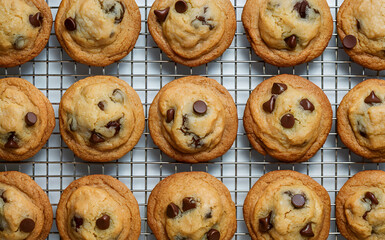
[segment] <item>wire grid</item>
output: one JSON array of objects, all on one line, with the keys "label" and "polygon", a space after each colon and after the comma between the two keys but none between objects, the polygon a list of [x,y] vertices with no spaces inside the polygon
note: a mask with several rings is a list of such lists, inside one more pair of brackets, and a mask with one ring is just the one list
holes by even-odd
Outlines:
[{"label": "wire grid", "polygon": [[[290,68],[279,68],[265,63],[252,51],[245,35],[241,20],[242,11],[246,0],[231,0],[236,10],[237,30],[232,46],[218,59],[200,67],[190,68],[173,62],[157,47],[148,31],[147,24],[147,16],[154,0],[137,0],[142,16],[142,29],[134,50],[125,58],[119,62],[106,67],[91,67],[74,62],[60,46],[53,31],[48,44],[41,54],[32,61],[17,67],[0,69],[0,77],[19,77],[27,79],[43,92],[52,102],[55,112],[57,126],[47,144],[35,157],[22,162],[1,162],[0,171],[17,170],[28,174],[47,192],[55,212],[62,191],[74,180],[83,176],[93,174],[105,174],[116,177],[131,189],[139,204],[142,222],[140,239],[156,239],[147,225],[146,213],[147,199],[155,185],[164,178],[176,172],[191,171],[205,171],[223,181],[230,191],[237,209],[237,231],[233,239],[250,239],[242,214],[243,201],[252,185],[265,173],[275,170],[291,169],[309,175],[326,188],[331,198],[332,207],[330,235],[328,239],[345,239],[339,234],[335,221],[335,199],[338,191],[349,177],[362,170],[375,169],[384,169],[384,164],[372,163],[352,153],[341,143],[336,132],[336,120],[335,115],[338,105],[342,98],[353,86],[367,78],[384,78],[384,72],[371,71],[353,63],[345,53],[335,31],[329,45],[321,56],[311,62]],[[237,138],[232,147],[224,156],[208,163],[192,164],[177,163],[162,153],[153,143],[149,133],[147,124],[141,139],[134,149],[124,157],[116,161],[105,163],[87,163],[74,156],[61,139],[58,124],[58,108],[61,97],[67,88],[75,82],[91,75],[112,75],[127,81],[138,93],[142,101],[147,123],[147,115],[150,104],[161,87],[174,79],[191,75],[201,75],[215,79],[226,87],[233,97],[237,106],[239,125]],[[242,119],[245,105],[251,91],[263,80],[281,73],[295,74],[309,79],[323,89],[331,102],[334,114],[332,129],[323,147],[310,161],[296,164],[281,163],[267,156],[262,156],[251,148],[244,130]],[[342,0],[328,0],[334,20],[334,28],[336,24],[335,18]],[[46,0],[55,16],[61,0]],[[55,222],[47,239],[60,239]]]}]

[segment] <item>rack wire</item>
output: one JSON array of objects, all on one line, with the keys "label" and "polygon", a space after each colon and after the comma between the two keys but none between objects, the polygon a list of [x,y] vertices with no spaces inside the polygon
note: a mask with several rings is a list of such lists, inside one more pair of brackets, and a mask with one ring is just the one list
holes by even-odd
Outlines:
[{"label": "rack wire", "polygon": [[[335,31],[324,53],[316,59],[308,63],[288,68],[280,68],[265,63],[252,51],[245,35],[241,20],[242,11],[246,0],[231,0],[235,8],[237,21],[237,31],[231,47],[218,59],[200,67],[190,68],[173,62],[157,47],[149,33],[146,22],[149,11],[154,0],[137,0],[142,18],[142,29],[135,47],[129,55],[119,62],[106,67],[91,67],[74,62],[60,46],[53,31],[48,44],[41,54],[32,61],[17,67],[0,69],[0,78],[9,77],[21,77],[31,82],[49,98],[54,107],[57,125],[46,146],[34,158],[21,162],[0,162],[0,171],[17,170],[28,174],[47,192],[55,212],[62,191],[75,179],[89,174],[106,174],[117,178],[128,186],[132,191],[139,203],[142,223],[140,239],[156,239],[147,225],[146,213],[147,199],[155,185],[161,180],[173,173],[187,171],[205,171],[220,179],[228,188],[236,205],[237,215],[237,231],[233,239],[250,239],[242,214],[243,201],[252,185],[265,173],[275,170],[291,169],[309,175],[325,187],[331,197],[332,209],[330,235],[328,239],[345,239],[339,234],[335,221],[335,199],[338,191],[349,177],[362,170],[375,169],[384,169],[384,164],[372,163],[350,152],[341,142],[336,132],[336,110],[343,96],[358,83],[367,78],[384,78],[384,72],[371,71],[351,62],[343,49]],[[236,140],[230,150],[222,157],[208,163],[192,164],[177,163],[161,152],[153,143],[148,131],[147,116],[150,104],[161,87],[174,79],[190,75],[201,75],[215,79],[226,87],[233,97],[237,106],[239,127]],[[325,144],[317,154],[308,162],[292,164],[278,162],[268,156],[262,156],[251,148],[244,130],[242,121],[245,105],[251,91],[263,80],[281,73],[287,73],[299,75],[310,80],[323,89],[332,104],[333,112],[333,126]],[[127,81],[138,93],[142,101],[146,116],[146,128],[139,142],[131,152],[119,160],[106,163],[87,163],[74,156],[60,137],[58,126],[58,108],[61,97],[67,88],[75,82],[91,75],[112,75]],[[333,17],[335,30],[337,11],[343,0],[328,0]],[[55,16],[61,0],[46,0]],[[60,239],[55,223],[48,239]]]}]

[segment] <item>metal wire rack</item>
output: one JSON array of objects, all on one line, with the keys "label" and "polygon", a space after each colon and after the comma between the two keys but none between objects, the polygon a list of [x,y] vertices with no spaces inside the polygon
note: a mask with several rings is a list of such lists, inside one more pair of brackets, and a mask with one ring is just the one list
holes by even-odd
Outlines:
[{"label": "metal wire rack", "polygon": [[[139,203],[142,220],[141,239],[155,239],[147,224],[146,213],[147,200],[151,191],[160,180],[176,172],[189,171],[206,171],[223,181],[229,189],[236,204],[238,229],[233,239],[250,239],[242,214],[243,202],[249,190],[259,177],[272,170],[289,169],[308,174],[325,187],[331,197],[332,211],[330,234],[329,239],[345,239],[339,234],[335,221],[335,198],[338,191],[348,178],[361,170],[374,169],[385,169],[384,164],[372,163],[352,153],[342,144],[337,135],[335,113],[342,98],[353,86],[367,78],[384,78],[384,72],[371,71],[351,62],[342,48],[335,31],[329,44],[322,56],[308,63],[289,68],[279,68],[265,63],[253,53],[246,38],[241,20],[242,11],[246,0],[231,0],[236,10],[237,30],[232,46],[218,59],[200,67],[190,68],[175,63],[167,58],[154,43],[146,25],[148,12],[154,0],[137,0],[142,16],[142,28],[140,36],[133,51],[121,61],[104,68],[86,66],[73,61],[60,46],[53,31],[47,46],[39,56],[24,65],[12,68],[0,69],[0,78],[9,77],[19,77],[27,79],[43,92],[53,104],[55,111],[57,126],[47,144],[35,157],[22,162],[0,162],[0,171],[17,170],[28,174],[47,192],[55,212],[62,191],[75,179],[89,174],[105,174],[116,177],[131,189]],[[58,127],[58,107],[62,95],[68,87],[78,80],[92,75],[114,75],[126,81],[139,93],[147,119],[149,106],[159,89],[167,83],[177,78],[190,75],[201,75],[215,79],[226,87],[232,95],[237,106],[239,121],[239,130],[233,146],[224,156],[208,163],[194,164],[186,164],[178,163],[164,155],[152,142],[147,125],[140,141],[132,151],[120,160],[107,163],[88,163],[76,158],[61,139]],[[309,79],[323,89],[332,104],[334,115],[332,129],[323,147],[310,161],[297,164],[281,163],[269,157],[264,157],[251,148],[243,128],[242,118],[245,105],[251,91],[263,80],[281,73],[295,74]],[[334,20],[342,0],[328,0]],[[61,0],[46,0],[55,16]],[[60,239],[55,223],[48,239]]]}]

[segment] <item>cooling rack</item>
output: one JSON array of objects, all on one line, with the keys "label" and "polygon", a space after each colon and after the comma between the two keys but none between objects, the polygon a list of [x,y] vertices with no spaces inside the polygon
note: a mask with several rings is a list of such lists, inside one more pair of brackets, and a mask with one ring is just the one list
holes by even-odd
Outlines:
[{"label": "cooling rack", "polygon": [[[332,208],[330,235],[328,239],[345,239],[339,234],[335,221],[335,199],[338,191],[348,178],[360,171],[371,169],[384,169],[384,164],[372,163],[350,152],[341,142],[336,132],[336,121],[335,114],[342,97],[353,87],[364,79],[371,78],[384,78],[384,72],[371,71],[353,63],[345,53],[335,31],[324,53],[316,59],[308,63],[288,68],[280,68],[267,64],[254,54],[246,38],[241,21],[242,10],[246,0],[231,0],[236,10],[237,30],[231,47],[218,59],[200,67],[190,68],[173,62],[155,45],[146,25],[148,12],[154,0],[136,0],[142,16],[142,29],[135,47],[129,55],[119,62],[106,67],[91,67],[74,62],[60,46],[53,32],[48,44],[41,54],[32,61],[20,66],[12,68],[0,68],[0,78],[9,77],[21,77],[31,82],[47,96],[54,106],[57,126],[45,147],[34,158],[21,162],[0,162],[0,171],[17,170],[28,174],[47,192],[55,212],[62,191],[75,179],[89,174],[105,174],[116,177],[130,188],[138,201],[141,215],[141,232],[140,239],[155,239],[148,226],[146,216],[147,199],[155,185],[162,179],[176,172],[191,171],[205,171],[220,179],[228,188],[236,205],[237,215],[237,231],[233,239],[250,239],[242,214],[243,201],[252,185],[265,173],[275,170],[291,169],[309,175],[326,188],[331,198]],[[215,79],[226,87],[234,98],[238,110],[239,126],[236,140],[230,150],[222,157],[208,163],[192,164],[178,163],[164,155],[152,142],[147,125],[139,142],[133,150],[120,160],[106,163],[87,163],[74,156],[61,139],[58,126],[58,108],[61,97],[67,88],[77,81],[91,75],[113,75],[126,81],[139,93],[146,116],[146,124],[149,106],[160,88],[174,79],[191,75],[201,75]],[[265,79],[283,73],[296,74],[308,79],[323,89],[332,104],[333,112],[333,126],[325,144],[317,154],[308,162],[293,164],[281,163],[267,156],[262,156],[251,148],[244,130],[242,119],[245,105],[251,91]],[[335,29],[337,11],[343,1],[337,0],[328,1],[333,16]],[[54,17],[61,0],[47,0]],[[55,223],[48,239],[60,239]]]}]

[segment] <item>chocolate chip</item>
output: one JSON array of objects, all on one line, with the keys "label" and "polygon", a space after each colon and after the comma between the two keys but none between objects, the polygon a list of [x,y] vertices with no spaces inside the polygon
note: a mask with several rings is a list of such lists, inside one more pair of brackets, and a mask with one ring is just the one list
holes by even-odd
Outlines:
[{"label": "chocolate chip", "polygon": [[313,110],[315,109],[313,104],[306,98],[304,100],[303,98],[300,102],[301,107],[302,106],[304,110],[309,110],[311,112],[315,111]]},{"label": "chocolate chip", "polygon": [[305,237],[314,237],[314,235],[311,224],[312,223],[308,223],[304,228],[300,230],[300,234]]},{"label": "chocolate chip", "polygon": [[366,192],[365,194],[365,198],[371,201],[372,204],[377,205],[379,203],[377,199],[374,194],[370,192]]},{"label": "chocolate chip", "polygon": [[73,219],[74,224],[75,222],[75,228],[78,229],[82,226],[84,221],[83,218],[74,216]]},{"label": "chocolate chip", "polygon": [[168,109],[167,111],[166,122],[169,123],[172,121],[173,121],[175,113],[175,110],[173,109]]},{"label": "chocolate chip", "polygon": [[35,223],[34,220],[33,220],[29,218],[26,218],[22,220],[19,227],[22,232],[24,232],[29,233],[33,231],[35,227]]},{"label": "chocolate chip", "polygon": [[377,103],[381,103],[382,101],[378,98],[374,92],[375,91],[372,91],[369,96],[366,97],[364,101],[365,103],[370,104]]},{"label": "chocolate chip", "polygon": [[270,222],[271,217],[272,213],[271,211],[268,216],[264,218],[260,218],[259,221],[259,230],[263,233],[265,233],[269,231],[273,226]]},{"label": "chocolate chip", "polygon": [[205,216],[206,219],[212,218],[212,213],[210,209],[210,212],[206,213]]},{"label": "chocolate chip", "polygon": [[175,8],[178,13],[182,13],[186,12],[188,7],[187,3],[183,0],[180,0],[175,3]]},{"label": "chocolate chip", "polygon": [[367,138],[367,136],[366,132],[362,131],[361,129],[359,132],[362,137]]},{"label": "chocolate chip", "polygon": [[43,17],[41,13],[39,12],[34,15],[29,15],[29,20],[32,26],[35,27],[40,27],[42,23]]},{"label": "chocolate chip", "polygon": [[14,49],[19,50],[23,49],[25,46],[26,42],[23,36],[17,36],[13,44]]},{"label": "chocolate chip", "polygon": [[272,113],[275,107],[276,96],[274,94],[268,101],[263,104],[263,108],[265,112],[270,113]]},{"label": "chocolate chip", "polygon": [[5,146],[5,148],[19,148],[19,146],[17,142],[17,138],[16,137],[15,132],[11,132],[10,137],[9,135],[7,143],[3,146]]},{"label": "chocolate chip", "polygon": [[4,195],[5,191],[4,190],[1,194],[1,199],[2,199],[5,204],[7,201],[6,197]]},{"label": "chocolate chip", "polygon": [[76,131],[77,129],[77,121],[75,117],[73,116],[69,116],[68,123],[71,131]]},{"label": "chocolate chip", "polygon": [[360,27],[360,22],[357,20],[356,19],[357,25],[357,29],[360,30],[361,26]]},{"label": "chocolate chip", "polygon": [[121,128],[121,123],[120,125],[119,121],[110,121],[110,123],[109,121],[105,127],[108,128],[114,128],[115,130],[115,134],[116,136],[119,132]]},{"label": "chocolate chip", "polygon": [[363,216],[363,219],[366,220],[367,220],[367,214],[371,211],[366,211]]},{"label": "chocolate chip", "polygon": [[156,15],[158,21],[161,23],[165,21],[168,15],[170,8],[171,7],[168,7],[162,10],[154,10],[154,14]]},{"label": "chocolate chip", "polygon": [[105,230],[109,228],[110,224],[110,216],[109,216],[105,214],[106,215],[104,215],[98,219],[96,220],[96,224],[99,229],[101,230]]},{"label": "chocolate chip", "polygon": [[124,17],[125,9],[124,4],[121,2],[119,2],[120,6],[116,6],[115,4],[115,10],[116,8],[115,13],[116,15],[115,20],[115,24],[120,24]]},{"label": "chocolate chip", "polygon": [[219,240],[220,238],[220,232],[218,230],[214,229],[210,229],[206,234],[207,236],[207,240]]},{"label": "chocolate chip", "polygon": [[113,93],[112,94],[111,100],[114,102],[116,102],[123,103],[125,98],[125,94],[119,89],[114,89]]},{"label": "chocolate chip", "polygon": [[351,49],[356,46],[357,42],[357,40],[355,36],[351,35],[347,35],[347,37],[346,35],[342,42],[344,47],[348,49]]},{"label": "chocolate chip", "polygon": [[207,22],[205,17],[203,16],[196,16],[196,20],[200,21],[202,24],[202,25],[206,25],[209,26],[209,29],[212,30],[216,27],[215,26]]},{"label": "chocolate chip", "polygon": [[191,197],[187,197],[183,199],[183,208],[182,206],[183,211],[187,211],[191,209],[195,209],[197,204],[196,203],[195,199]]},{"label": "chocolate chip", "polygon": [[179,216],[180,211],[179,207],[173,203],[170,203],[167,208],[167,216],[170,218],[175,218],[178,214]]},{"label": "chocolate chip", "polygon": [[66,28],[68,31],[72,31],[76,30],[77,26],[75,20],[71,17],[70,17],[66,19],[64,23]]},{"label": "chocolate chip", "polygon": [[294,9],[298,12],[301,18],[306,18],[306,8],[309,7],[310,7],[307,1],[306,0],[302,0],[304,1],[298,2],[294,5]]},{"label": "chocolate chip", "polygon": [[292,205],[296,208],[302,208],[305,204],[305,197],[301,194],[296,194],[292,196],[291,201]]},{"label": "chocolate chip", "polygon": [[193,106],[194,112],[198,114],[202,114],[206,113],[207,109],[207,106],[205,102],[200,100],[199,100],[197,101],[193,104]]},{"label": "chocolate chip", "polygon": [[278,95],[282,93],[286,90],[287,90],[287,85],[282,83],[274,83],[272,87],[271,92],[272,94],[276,94]]},{"label": "chocolate chip", "polygon": [[103,111],[104,111],[104,107],[105,107],[103,102],[101,100],[98,104],[98,107]]},{"label": "chocolate chip", "polygon": [[294,126],[295,120],[294,116],[292,114],[288,113],[284,115],[281,119],[281,125],[285,128],[292,128]]},{"label": "chocolate chip", "polygon": [[284,40],[288,46],[288,47],[292,49],[296,48],[297,42],[297,37],[294,35],[292,35],[288,37],[284,39]]},{"label": "chocolate chip", "polygon": [[28,126],[33,126],[37,121],[37,116],[32,112],[28,112],[25,117],[25,121]]},{"label": "chocolate chip", "polygon": [[90,138],[90,142],[95,144],[98,143],[104,142],[105,140],[102,135],[94,131],[93,131]]}]

